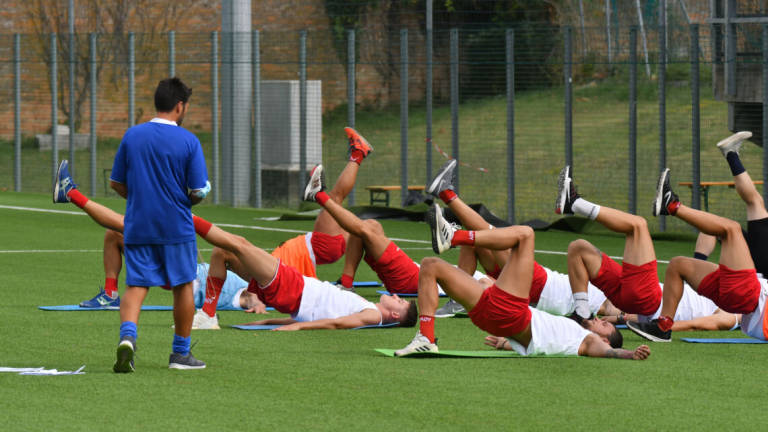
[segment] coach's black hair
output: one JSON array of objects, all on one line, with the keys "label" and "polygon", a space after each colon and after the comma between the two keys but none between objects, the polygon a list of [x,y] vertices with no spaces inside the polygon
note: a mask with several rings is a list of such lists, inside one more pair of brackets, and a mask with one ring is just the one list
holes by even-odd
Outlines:
[{"label": "coach's black hair", "polygon": [[608,336],[608,340],[611,347],[614,348],[621,348],[623,345],[623,337],[620,331],[612,324],[613,326],[613,332]]},{"label": "coach's black hair", "polygon": [[171,112],[178,102],[187,103],[192,93],[192,89],[184,84],[177,76],[172,78],[167,78],[160,81],[156,89],[154,97],[154,101],[157,112]]},{"label": "coach's black hair", "polygon": [[409,307],[405,316],[401,322],[400,327],[411,327],[415,326],[418,320],[418,310],[416,302],[412,301],[409,301]]}]

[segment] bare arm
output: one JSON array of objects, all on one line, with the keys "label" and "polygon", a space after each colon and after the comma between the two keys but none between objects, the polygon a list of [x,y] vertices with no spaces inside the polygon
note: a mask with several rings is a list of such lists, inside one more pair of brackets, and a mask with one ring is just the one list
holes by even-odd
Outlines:
[{"label": "bare arm", "polygon": [[125,184],[117,182],[110,180],[110,187],[118,193],[121,197],[126,198],[127,198],[127,187]]},{"label": "bare arm", "polygon": [[738,315],[718,310],[715,314],[696,318],[691,320],[677,321],[673,323],[672,331],[716,330],[731,330],[738,321]]},{"label": "bare arm", "polygon": [[374,325],[379,323],[379,312],[371,309],[366,310],[350,315],[333,319],[323,319],[303,322],[299,322],[275,329],[285,331],[323,329],[346,329],[370,325]]},{"label": "bare arm", "polygon": [[618,348],[613,348],[596,334],[589,334],[582,342],[579,348],[578,354],[582,356],[626,359],[639,360],[645,360],[650,354],[650,348],[646,345],[641,345],[633,351],[626,350]]},{"label": "bare arm", "polygon": [[192,205],[195,205],[201,202],[203,198],[197,196],[192,193],[191,193],[187,196],[189,196]]}]

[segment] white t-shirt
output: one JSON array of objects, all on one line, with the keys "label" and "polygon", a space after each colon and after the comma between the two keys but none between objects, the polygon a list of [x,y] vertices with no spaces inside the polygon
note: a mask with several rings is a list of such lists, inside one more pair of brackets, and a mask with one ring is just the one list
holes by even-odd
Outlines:
[{"label": "white t-shirt", "polygon": [[513,349],[523,356],[540,354],[553,355],[577,355],[580,345],[590,332],[571,319],[559,316],[555,316],[529,306],[532,314],[530,323],[532,338],[527,348],[516,341],[508,338]]},{"label": "white t-shirt", "polygon": [[304,276],[304,286],[299,310],[292,318],[298,321],[312,321],[322,319],[333,319],[357,313],[367,309],[374,309],[378,311],[376,305],[353,292],[340,289],[335,284]]},{"label": "white t-shirt", "polygon": [[752,313],[742,315],[741,329],[743,333],[756,339],[766,340],[766,337],[763,332],[763,322],[765,313],[766,297],[768,297],[768,281],[761,277],[758,279],[761,285],[761,291],[758,306]]},{"label": "white t-shirt", "polygon": [[[535,306],[537,309],[545,311],[555,315],[567,315],[573,312],[575,308],[570,282],[567,274],[563,274],[545,267],[543,267],[547,274],[547,279],[542,291],[538,302]],[[588,287],[588,299],[590,311],[595,315],[607,298],[603,292],[589,282]]]},{"label": "white t-shirt", "polygon": [[[700,295],[690,286],[684,282],[684,290],[674,317],[674,321],[685,321],[714,314],[718,307],[714,302],[707,298]],[[648,322],[659,317],[663,304],[662,303],[653,315],[639,315],[638,318],[640,322]],[[663,285],[661,282],[660,286],[663,290]]]}]

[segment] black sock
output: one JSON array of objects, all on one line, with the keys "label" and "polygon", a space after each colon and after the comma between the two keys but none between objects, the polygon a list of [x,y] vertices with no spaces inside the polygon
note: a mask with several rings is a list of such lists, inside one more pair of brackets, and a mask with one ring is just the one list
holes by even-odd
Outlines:
[{"label": "black sock", "polygon": [[726,160],[727,160],[731,170],[733,176],[736,176],[746,171],[741,162],[739,156],[736,152],[728,152],[726,156]]},{"label": "black sock", "polygon": [[699,252],[694,252],[694,256],[692,256],[696,259],[699,259],[705,261],[707,261],[709,256]]}]

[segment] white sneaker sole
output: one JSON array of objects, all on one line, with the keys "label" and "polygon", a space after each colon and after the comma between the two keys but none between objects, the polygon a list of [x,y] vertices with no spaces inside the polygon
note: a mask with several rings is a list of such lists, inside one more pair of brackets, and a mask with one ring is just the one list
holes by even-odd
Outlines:
[{"label": "white sneaker sole", "polygon": [[175,363],[170,363],[169,365],[169,369],[188,370],[201,369],[205,369],[207,365],[197,366],[193,366]]},{"label": "white sneaker sole", "polygon": [[564,209],[567,198],[568,192],[570,188],[570,166],[567,166],[562,169],[558,178],[558,195],[555,212],[557,214],[564,214]]},{"label": "white sneaker sole", "polygon": [[657,186],[657,190],[653,205],[653,216],[660,216],[663,203],[663,191],[665,182],[669,175],[670,170],[667,167],[661,174],[658,180]]},{"label": "white sneaker sole", "polygon": [[446,223],[443,218],[439,205],[435,203],[430,209],[428,216],[428,220],[432,233],[432,241],[433,251],[438,254],[450,249],[450,243],[446,243],[442,237],[440,227]]},{"label": "white sneaker sole", "polygon": [[440,192],[436,190],[440,183],[448,171],[449,172],[456,164],[456,160],[452,159],[448,164],[448,165],[443,168],[433,180],[427,189],[426,193],[435,195]]},{"label": "white sneaker sole", "polygon": [[435,353],[439,352],[437,345],[433,344],[429,344],[427,345],[422,345],[412,348],[395,351],[394,356],[401,357],[417,353],[422,353],[431,352]]},{"label": "white sneaker sole", "polygon": [[304,196],[304,201],[314,201],[314,194],[312,194],[313,186],[318,176],[320,183],[320,188],[315,194],[320,191],[323,187],[323,168],[322,164],[318,164],[320,165],[315,166],[311,172],[309,181],[305,189]]},{"label": "white sneaker sole", "polygon": [[632,326],[631,323],[627,323],[627,327],[633,332],[638,335],[648,340],[655,342],[671,342],[671,338],[669,339],[663,339],[652,335]]}]

